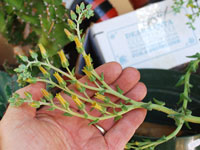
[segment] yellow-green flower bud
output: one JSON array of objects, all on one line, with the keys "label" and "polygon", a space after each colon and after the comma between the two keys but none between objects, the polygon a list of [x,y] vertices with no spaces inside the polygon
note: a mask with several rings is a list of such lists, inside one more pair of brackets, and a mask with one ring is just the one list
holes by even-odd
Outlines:
[{"label": "yellow-green flower bud", "polygon": [[64,30],[64,31],[68,38],[72,41],[74,40],[74,36],[69,30],[65,29]]},{"label": "yellow-green flower bud", "polygon": [[64,50],[60,50],[58,53],[61,61],[62,66],[65,68],[67,68],[69,65],[69,63],[63,51]]},{"label": "yellow-green flower bud", "polygon": [[74,38],[74,39],[78,53],[82,53],[83,51],[83,46],[81,42],[77,36]]},{"label": "yellow-green flower bud", "polygon": [[37,53],[32,50],[29,50],[29,52],[31,56],[33,59],[37,59],[38,55]]},{"label": "yellow-green flower bud", "polygon": [[44,69],[41,65],[39,68],[41,72],[42,72],[45,77],[49,77],[50,75],[45,69],[45,67]]},{"label": "yellow-green flower bud", "polygon": [[105,101],[106,99],[107,98],[103,95],[97,92],[96,94],[95,92],[95,98],[96,98],[100,100]]},{"label": "yellow-green flower bud", "polygon": [[39,108],[40,106],[40,102],[36,101],[35,101],[31,103],[29,103],[29,107],[30,106],[34,108]]},{"label": "yellow-green flower bud", "polygon": [[92,67],[92,61],[90,55],[90,54],[86,55],[84,57],[85,62],[87,67],[90,68]]},{"label": "yellow-green flower bud", "polygon": [[69,25],[71,29],[75,29],[76,28],[76,24],[70,19],[68,19],[68,25]]},{"label": "yellow-green flower bud", "polygon": [[102,106],[98,104],[98,103],[94,101],[92,104],[92,107],[98,110],[103,112],[104,111]]},{"label": "yellow-green flower bud", "polygon": [[24,95],[28,98],[32,99],[32,94],[26,91],[25,93],[24,91]]},{"label": "yellow-green flower bud", "polygon": [[82,70],[86,75],[87,76],[89,77],[87,78],[91,78],[92,76],[92,74],[90,70],[89,72],[85,66],[83,70]]},{"label": "yellow-green flower bud", "polygon": [[53,99],[53,95],[46,90],[44,89],[41,90],[41,91],[43,95],[47,100],[51,101]]},{"label": "yellow-green flower bud", "polygon": [[81,101],[76,95],[72,95],[72,98],[75,103],[76,103],[80,110],[81,109],[82,109],[84,105]]},{"label": "yellow-green flower bud", "polygon": [[43,45],[42,44],[38,44],[38,45],[40,49],[41,54],[43,58],[47,58],[48,56],[47,57],[47,52]]},{"label": "yellow-green flower bud", "polygon": [[57,92],[56,97],[62,105],[64,108],[68,108],[69,104],[67,102],[62,96],[59,92],[58,94]]},{"label": "yellow-green flower bud", "polygon": [[82,70],[90,80],[91,81],[95,81],[96,79],[92,74],[91,70],[90,72],[85,66],[83,70]]},{"label": "yellow-green flower bud", "polygon": [[63,87],[67,86],[66,85],[66,83],[63,79],[59,74],[60,73],[56,72],[55,71],[54,76],[57,80],[60,86],[61,85]]},{"label": "yellow-green flower bud", "polygon": [[37,82],[37,78],[30,78],[26,79],[26,82],[31,83],[29,84],[36,83]]}]

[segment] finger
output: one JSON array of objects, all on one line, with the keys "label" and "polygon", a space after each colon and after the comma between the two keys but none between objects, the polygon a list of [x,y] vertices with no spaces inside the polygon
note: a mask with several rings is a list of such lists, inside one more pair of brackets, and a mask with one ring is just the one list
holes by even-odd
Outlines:
[{"label": "finger", "polygon": [[[115,62],[109,62],[111,63],[107,63],[95,69],[95,71],[100,75],[103,71],[104,75],[104,81],[108,84],[110,84],[114,82],[120,75],[122,71],[121,65]],[[75,109],[78,109],[75,103],[71,98],[71,97],[63,93],[64,94],[62,94],[65,99],[69,102],[70,106],[71,107]],[[87,76],[83,76],[85,77],[82,77],[79,81],[83,83],[88,83],[89,87],[90,86],[96,87],[96,86],[93,82],[89,81],[88,77]],[[74,90],[74,92],[75,92],[79,95],[85,97],[84,94],[79,92],[74,85],[70,85],[69,88],[70,89]],[[90,90],[86,90],[87,95],[90,97],[94,95],[95,91]]]},{"label": "finger", "polygon": [[135,132],[136,130],[141,124],[144,120],[146,115],[146,110],[144,109],[136,109],[124,115],[124,117],[120,120],[106,133],[105,138],[105,139],[108,144],[109,149],[120,150],[124,149],[125,146],[131,138]]},{"label": "finger", "polygon": [[[32,107],[31,107],[27,104],[25,103],[23,104],[19,107],[17,107],[9,106],[5,114],[5,117],[9,118],[18,119],[24,119],[32,117],[34,117],[36,113],[36,109]],[[41,92],[41,88],[45,88],[45,84],[41,82],[36,82],[38,83],[32,84],[17,91],[15,92],[19,94],[21,98],[25,98],[24,92],[28,92],[32,94],[33,101],[34,100],[41,100],[39,99],[43,96]]]},{"label": "finger", "polygon": [[[123,90],[124,94],[125,94],[133,88],[138,82],[140,78],[140,74],[138,70],[134,68],[129,67],[129,68],[124,69],[121,74],[119,78],[112,84],[109,86],[113,89],[116,90],[116,86],[119,86],[120,89]],[[96,116],[101,116],[101,113],[98,111],[94,109],[91,113],[89,110],[91,109],[91,104],[87,104],[86,106],[86,110],[87,110],[89,114],[98,117]],[[110,97],[111,101],[115,103],[115,102],[120,99],[119,98],[115,96],[108,94],[106,94],[104,95]]]},{"label": "finger", "polygon": [[126,97],[128,97],[136,101],[142,101],[146,95],[147,93],[147,89],[144,83],[140,82],[138,82],[136,86],[130,91],[126,94]]},{"label": "finger", "polygon": [[[111,85],[114,90],[117,91],[116,85],[117,87],[118,85],[120,89],[123,90],[124,94],[125,94],[129,91],[139,82],[140,78],[140,73],[137,69],[130,67],[125,69],[124,68],[123,73],[118,80],[117,79],[115,83]],[[112,102],[117,102],[115,101],[119,100],[119,98],[112,95],[108,95],[111,97]]]},{"label": "finger", "polygon": [[[135,87],[131,89],[132,90],[128,92],[125,96],[130,98],[136,101],[140,101],[146,96],[147,90],[146,86],[143,83],[139,82]],[[99,122],[98,125],[99,125],[106,131],[108,131],[116,122],[115,123],[114,118],[109,119],[105,120]],[[116,103],[124,102],[125,101],[120,100]],[[107,111],[111,112],[113,110],[111,109]]]}]

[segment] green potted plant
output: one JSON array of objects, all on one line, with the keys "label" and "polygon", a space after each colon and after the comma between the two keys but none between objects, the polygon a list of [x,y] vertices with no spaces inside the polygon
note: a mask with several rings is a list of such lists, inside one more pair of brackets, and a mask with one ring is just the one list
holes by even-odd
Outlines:
[{"label": "green potted plant", "polygon": [[68,16],[69,12],[62,0],[53,1],[49,0],[31,0],[27,1],[21,0],[15,1],[17,0],[2,0],[0,3],[0,32],[7,40],[13,47],[15,51],[20,53],[24,50],[35,49],[40,42],[44,47],[48,49],[48,56],[52,56],[56,54],[57,50],[62,48],[70,42],[63,32],[64,27],[69,29],[68,22]]},{"label": "green potted plant", "polygon": [[[37,44],[40,43],[49,50],[47,52],[50,59],[56,64],[57,57],[55,55],[59,49],[61,49],[70,42],[70,41],[63,31],[64,27],[65,28],[69,29],[68,16],[69,12],[62,0],[53,1],[49,0],[30,0],[26,1],[22,0],[0,0],[0,35],[1,33],[0,41],[1,67],[2,71],[4,70],[13,72],[11,66],[17,66],[17,61],[15,57],[20,54],[26,55],[28,56],[30,49],[35,49],[33,50],[38,51]],[[4,102],[2,99],[0,102],[6,107],[8,97],[5,98]],[[2,77],[3,79],[6,73],[2,73]],[[3,65],[7,60],[8,64]],[[5,107],[1,113],[5,112]]]}]

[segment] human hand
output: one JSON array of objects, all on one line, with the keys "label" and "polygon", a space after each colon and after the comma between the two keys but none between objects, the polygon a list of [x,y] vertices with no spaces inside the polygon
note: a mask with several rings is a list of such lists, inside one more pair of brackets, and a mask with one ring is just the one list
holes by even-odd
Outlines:
[{"label": "human hand", "polygon": [[[112,119],[105,120],[98,123],[106,132],[104,136],[94,125],[87,125],[91,121],[75,117],[62,116],[63,113],[58,110],[51,111],[47,111],[47,106],[43,107],[37,111],[36,109],[31,107],[26,104],[24,104],[18,108],[9,106],[3,118],[0,123],[0,149],[3,150],[123,150],[126,144],[143,121],[147,111],[143,109],[138,109],[131,111],[124,115],[122,119],[116,122]],[[133,68],[127,68],[123,70],[119,64],[113,62],[102,65],[95,70],[98,73],[104,72],[105,81],[113,88],[117,85],[124,91],[126,96],[132,99],[139,101],[145,97],[147,91],[145,85],[139,82],[140,76],[139,72]],[[33,95],[33,100],[38,100],[42,97],[41,88],[45,88],[45,84],[37,82],[39,83],[30,85],[17,91],[23,98],[25,90]],[[64,95],[65,99],[68,100],[72,107],[76,110],[76,107],[72,100],[66,95]],[[111,100],[116,103],[121,101],[115,97],[111,96]],[[102,114],[92,110],[93,115],[97,116]],[[82,82],[88,81],[86,76],[79,80]],[[68,87],[73,89],[73,84]],[[92,97],[91,90],[88,94]]]}]

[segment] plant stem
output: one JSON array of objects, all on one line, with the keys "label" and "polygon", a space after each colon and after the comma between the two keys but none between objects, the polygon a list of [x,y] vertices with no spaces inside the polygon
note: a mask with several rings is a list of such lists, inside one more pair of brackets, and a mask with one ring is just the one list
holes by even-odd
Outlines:
[{"label": "plant stem", "polygon": [[[67,92],[72,95],[78,95],[76,96],[86,102],[90,103],[94,102],[92,100],[87,98],[88,97],[83,97],[72,91],[66,87],[64,88],[57,84],[51,81],[42,79],[37,79],[38,82],[42,82],[50,84],[66,92]],[[116,105],[111,104],[101,103],[97,102],[98,104],[104,106],[105,107],[120,108],[120,105],[114,104]]]},{"label": "plant stem", "polygon": [[[93,120],[100,119],[98,120],[103,120],[115,117],[119,115],[122,115],[128,112],[137,108],[144,108],[144,106],[148,103],[140,102],[133,101],[134,103],[134,105],[127,105],[127,109],[128,110],[119,112],[116,114],[111,114],[110,116],[94,117],[88,117],[88,119]],[[182,114],[177,112],[172,109],[162,106],[161,106],[157,104],[150,104],[150,106],[148,106],[152,108],[152,110],[156,110],[162,112],[163,112],[169,115],[178,114]],[[188,122],[196,123],[200,124],[200,117],[192,116],[193,115],[189,115],[187,116],[183,116],[181,119]],[[66,89],[51,81],[46,80],[42,79],[36,79],[39,81],[51,84],[59,88],[64,91],[69,92],[71,94],[75,94],[75,93],[68,89]],[[122,106],[117,104],[113,105],[113,104],[100,103],[96,102],[99,104],[105,107],[110,107],[119,108]],[[89,100],[86,96],[86,98],[79,95],[77,95],[79,98],[87,102],[92,103],[92,100]],[[126,97],[126,99],[130,99]],[[122,98],[124,98],[123,96]]]},{"label": "plant stem", "polygon": [[[126,101],[130,100],[129,98],[115,91],[103,81],[101,81],[99,76],[93,69],[93,73],[98,80],[103,84],[106,89],[107,87],[106,93],[111,94],[122,99]],[[179,113],[169,108],[155,104],[152,104],[148,107],[150,107],[154,110],[160,111],[165,113],[169,115],[178,114],[180,114]],[[127,106],[129,107],[128,111],[122,111],[117,115],[122,115],[126,113],[131,110],[138,108],[144,108],[144,105],[148,103],[133,101],[135,100],[131,100],[132,105],[133,104],[132,108],[131,106]],[[59,69],[55,67],[50,64],[39,62],[42,65],[49,67],[54,70],[73,80],[75,80],[77,79]],[[185,121],[195,123],[199,123],[200,125],[200,117],[196,117],[191,115],[187,115],[189,116],[185,116],[181,118],[185,120]],[[67,91],[65,88],[63,88],[51,81],[39,79],[37,80],[40,81],[48,83],[53,85],[63,90],[64,91],[68,92],[71,94],[75,94],[75,93],[68,89]],[[82,86],[90,90],[97,91],[101,91],[101,89],[100,88],[92,87],[88,85],[84,84],[77,80],[78,83]],[[116,105],[111,104],[99,103],[101,105],[107,107],[111,107],[120,108],[120,105],[114,104]],[[90,103],[93,102],[84,97],[78,95],[79,98]],[[101,120],[114,117],[113,115],[109,117],[108,116],[99,118]],[[29,64],[30,67],[30,64],[39,63],[35,61],[31,62]],[[184,104],[185,108],[187,106],[187,102],[185,102]],[[187,76],[187,80],[189,80],[189,73]]]},{"label": "plant stem", "polygon": [[154,147],[167,141],[168,141],[177,135],[180,131],[181,130],[184,123],[183,120],[181,124],[180,122],[180,125],[177,126],[176,130],[166,137],[163,139],[165,140],[161,139],[160,139],[154,142],[151,142],[150,144],[140,147],[141,150],[148,148],[153,146]]},{"label": "plant stem", "polygon": [[[186,98],[187,97],[189,96],[188,92],[190,92],[188,90],[189,86],[188,88],[189,84],[189,83],[191,72],[188,71],[185,76],[184,90],[184,94]],[[183,106],[181,107],[183,107],[183,111],[187,109],[188,99],[184,98],[183,102]]]},{"label": "plant stem", "polygon": [[72,76],[71,76],[67,73],[57,68],[50,64],[45,64],[47,63],[39,62],[43,65],[49,67],[54,70],[58,72],[72,80],[76,80],[78,84],[79,84],[84,87],[91,90],[96,91],[100,91],[100,89],[95,87],[89,86],[85,84],[84,84],[78,80],[77,81],[76,78]]}]

